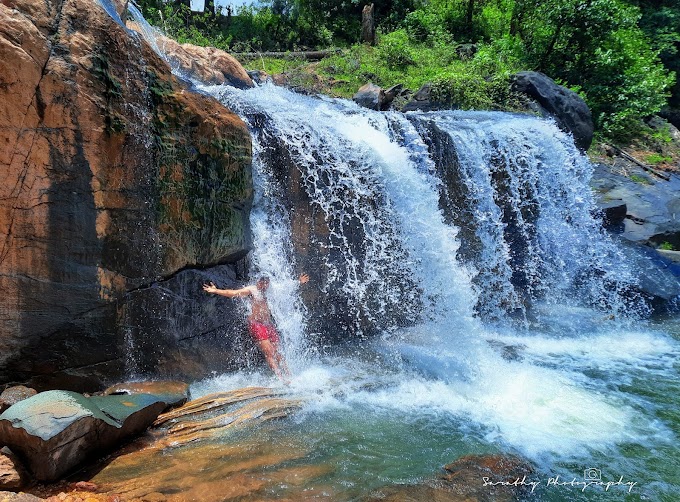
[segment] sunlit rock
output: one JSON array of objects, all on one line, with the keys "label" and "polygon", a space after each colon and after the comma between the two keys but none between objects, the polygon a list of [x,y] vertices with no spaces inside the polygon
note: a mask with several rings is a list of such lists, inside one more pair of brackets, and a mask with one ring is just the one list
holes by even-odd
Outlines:
[{"label": "sunlit rock", "polygon": [[146,429],[167,405],[157,397],[146,394],[127,396],[104,396],[87,398],[80,394],[66,391],[47,391],[18,403],[0,415],[0,444],[6,444],[21,458],[34,477],[41,481],[55,481],[86,460],[106,453],[126,439]]},{"label": "sunlit rock", "polygon": [[150,394],[155,396],[165,402],[171,407],[180,406],[186,402],[190,396],[189,384],[178,381],[143,381],[139,382],[127,382],[114,385],[106,389],[103,394],[106,395],[123,395]]},{"label": "sunlit rock", "polygon": [[[238,315],[233,304],[225,303],[217,316],[214,302],[198,302],[200,284],[216,266],[214,275],[235,278],[235,265],[248,251],[250,244],[248,221],[252,196],[250,136],[243,122],[213,98],[187,91],[171,74],[169,67],[142,39],[94,0],[7,1],[0,3],[0,289],[4,294],[0,312],[0,382],[21,381],[40,389],[61,388],[82,391],[99,390],[104,382],[121,380],[136,338],[156,344],[142,353],[143,369],[161,374],[181,375],[179,361],[196,377],[214,369],[201,357],[224,345],[214,334],[229,332],[226,321]],[[168,294],[165,285],[179,274],[195,267],[203,273],[190,279],[198,285]],[[167,319],[181,323],[182,330],[168,329]],[[134,323],[139,310],[144,309],[144,323]],[[230,360],[227,346],[221,360]]]}]

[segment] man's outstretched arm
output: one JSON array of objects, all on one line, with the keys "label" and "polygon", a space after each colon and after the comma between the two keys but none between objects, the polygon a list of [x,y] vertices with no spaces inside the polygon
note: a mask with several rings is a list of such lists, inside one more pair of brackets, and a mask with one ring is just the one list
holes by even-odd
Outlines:
[{"label": "man's outstretched arm", "polygon": [[215,294],[231,298],[236,297],[241,297],[250,296],[252,293],[249,288],[233,289],[219,289],[215,286],[213,282],[208,283],[203,285],[203,290],[211,294]]}]

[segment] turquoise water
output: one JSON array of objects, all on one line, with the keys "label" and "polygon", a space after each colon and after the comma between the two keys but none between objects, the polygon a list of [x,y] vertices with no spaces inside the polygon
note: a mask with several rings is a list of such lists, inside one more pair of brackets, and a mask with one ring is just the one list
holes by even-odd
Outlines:
[{"label": "turquoise water", "polygon": [[[322,359],[297,372],[289,393],[306,401],[303,409],[291,418],[249,433],[225,437],[223,441],[251,441],[277,444],[282,450],[294,444],[308,453],[290,464],[326,466],[329,472],[305,485],[306,491],[335,500],[358,500],[392,484],[416,484],[439,474],[443,466],[466,454],[508,453],[526,458],[536,471],[527,474],[527,480],[539,483],[527,500],[631,500],[676,501],[680,493],[680,400],[677,357],[680,345],[680,322],[668,321],[610,339],[605,332],[575,339],[567,336],[549,338],[545,333],[511,337],[513,342],[523,341],[522,360],[499,364],[495,381],[445,381],[420,370],[414,362],[396,361],[393,352],[383,350],[384,340]],[[274,383],[267,374],[241,373],[217,377],[193,385],[195,395],[253,384]],[[598,469],[602,481],[623,482],[605,491],[602,486],[555,486],[550,480],[583,482],[585,469]],[[280,486],[282,497],[290,487]]]}]

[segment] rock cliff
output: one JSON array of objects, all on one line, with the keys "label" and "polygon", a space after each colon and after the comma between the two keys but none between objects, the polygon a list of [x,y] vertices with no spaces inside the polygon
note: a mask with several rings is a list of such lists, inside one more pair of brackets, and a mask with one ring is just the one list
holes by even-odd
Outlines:
[{"label": "rock cliff", "polygon": [[[222,277],[222,287],[237,276],[233,265],[246,254],[249,245],[248,216],[252,198],[250,134],[241,120],[212,98],[189,92],[171,74],[169,68],[140,37],[122,24],[113,5],[89,0],[1,0],[0,5],[0,292],[0,383],[22,380],[40,389],[58,387],[83,391],[121,378],[137,337],[154,346],[137,370],[165,374],[182,374],[181,365],[167,362],[194,360],[192,377],[210,369],[200,362],[201,354],[229,349],[223,337],[230,315],[210,302],[187,305],[186,288],[165,288],[180,275],[194,272],[193,278]],[[181,333],[171,329],[179,323],[184,327]],[[204,332],[208,348],[201,345]],[[140,308],[154,315],[140,315]]]}]

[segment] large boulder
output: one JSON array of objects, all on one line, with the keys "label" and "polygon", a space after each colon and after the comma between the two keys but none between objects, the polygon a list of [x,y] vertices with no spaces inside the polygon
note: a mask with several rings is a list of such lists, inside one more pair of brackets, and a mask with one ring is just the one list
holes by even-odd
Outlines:
[{"label": "large boulder", "polygon": [[590,147],[593,138],[594,128],[591,112],[583,99],[575,92],[554,82],[551,78],[539,72],[528,71],[517,73],[511,77],[511,86],[514,91],[525,94],[536,102],[539,106],[539,111],[553,117],[561,129],[572,134],[576,145],[584,151]]},{"label": "large boulder", "polygon": [[[145,295],[141,292],[160,289],[179,274],[196,269],[209,276],[214,265],[222,276],[235,277],[237,264],[250,248],[249,213],[252,197],[250,135],[244,123],[213,98],[187,91],[172,75],[169,66],[149,46],[94,0],[4,0],[0,5],[0,269],[0,382],[26,381],[39,390],[53,387],[85,391],[101,388],[103,382],[122,381],[126,363],[139,357],[151,373],[163,368],[163,362],[135,352],[134,337],[154,337],[168,359],[187,360],[205,373],[213,369],[200,358],[204,352],[215,352],[217,332],[227,332],[235,303],[226,302],[220,319],[213,305],[194,293],[191,316],[185,316],[186,298],[165,294]],[[149,324],[127,322],[143,300],[147,318],[158,319],[154,332],[141,333]],[[180,318],[185,331],[158,336],[168,318]],[[209,350],[195,350],[206,339]]]},{"label": "large boulder", "polygon": [[367,83],[358,89],[357,93],[353,97],[353,101],[363,107],[378,111],[382,109],[385,99],[385,92],[381,87],[371,83]]},{"label": "large boulder", "polygon": [[402,108],[401,112],[416,111],[432,111],[439,110],[443,108],[451,108],[451,106],[447,106],[443,103],[435,99],[432,92],[433,83],[426,83],[412,95],[410,99]]},{"label": "large boulder", "polygon": [[[155,30],[152,35],[159,50],[168,60],[173,69],[185,77],[196,79],[206,84],[217,85],[224,84],[243,89],[255,87],[252,79],[241,63],[228,53],[217,48],[197,46],[189,43],[181,44]],[[142,29],[136,22],[128,22],[126,26],[141,33]]]},{"label": "large boulder", "polygon": [[66,391],[47,391],[18,403],[0,415],[0,443],[8,446],[20,457],[36,479],[45,482],[55,481],[89,458],[103,455],[127,438],[145,430],[168,405],[159,398],[148,394],[99,396],[87,398],[80,394]]}]

